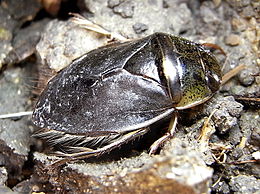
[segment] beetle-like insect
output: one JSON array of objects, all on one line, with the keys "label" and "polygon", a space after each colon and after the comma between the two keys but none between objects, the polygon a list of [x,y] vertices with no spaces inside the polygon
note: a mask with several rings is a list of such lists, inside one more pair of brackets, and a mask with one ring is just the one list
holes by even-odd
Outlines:
[{"label": "beetle-like insect", "polygon": [[221,81],[221,71],[218,63],[214,56],[201,45],[182,38],[163,33],[155,33],[147,37],[122,43],[111,44],[92,51],[75,60],[50,81],[40,96],[33,113],[32,119],[34,124],[43,129],[35,135],[46,140],[53,144],[59,144],[66,152],[61,155],[75,159],[86,158],[99,155],[109,151],[131,140],[148,132],[150,125],[172,114],[175,117],[167,134],[155,142],[150,150],[154,152],[158,146],[172,135],[177,122],[176,111],[190,108],[207,101],[219,89]]}]

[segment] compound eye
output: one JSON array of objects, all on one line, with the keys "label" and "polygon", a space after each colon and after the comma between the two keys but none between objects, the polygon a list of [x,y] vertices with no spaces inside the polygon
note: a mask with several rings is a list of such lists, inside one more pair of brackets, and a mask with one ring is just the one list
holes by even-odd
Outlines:
[{"label": "compound eye", "polygon": [[207,72],[206,81],[207,79],[207,84],[210,89],[213,93],[217,91],[219,89],[221,80],[220,79],[216,74],[208,73]]}]

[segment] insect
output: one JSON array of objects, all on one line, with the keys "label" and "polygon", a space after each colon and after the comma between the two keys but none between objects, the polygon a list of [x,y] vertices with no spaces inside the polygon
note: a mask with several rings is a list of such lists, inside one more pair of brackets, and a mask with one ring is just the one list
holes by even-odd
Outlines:
[{"label": "insect", "polygon": [[74,159],[81,159],[100,155],[117,147],[148,132],[150,125],[172,115],[172,118],[168,132],[151,146],[151,152],[155,151],[162,143],[173,135],[177,122],[177,111],[190,108],[209,100],[219,88],[221,81],[221,72],[219,64],[213,55],[201,45],[182,38],[163,33],[155,33],[147,37],[122,43],[111,44],[92,51],[77,59],[51,79],[39,98],[33,111],[32,120],[34,124],[42,129],[35,136],[45,139],[53,145],[58,145],[67,152],[59,152],[62,157]]}]

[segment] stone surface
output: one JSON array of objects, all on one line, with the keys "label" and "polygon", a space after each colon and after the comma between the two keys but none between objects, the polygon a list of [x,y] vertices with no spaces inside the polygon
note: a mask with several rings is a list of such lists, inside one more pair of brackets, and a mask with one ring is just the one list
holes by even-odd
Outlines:
[{"label": "stone surface", "polygon": [[5,58],[8,53],[12,48],[11,41],[13,36],[12,32],[14,29],[17,22],[13,19],[11,17],[6,10],[2,8],[2,5],[0,8],[0,16],[1,20],[0,31],[0,54],[0,71],[3,65],[3,62]]},{"label": "stone surface", "polygon": [[234,34],[230,34],[232,35],[227,36],[225,40],[225,42],[226,44],[231,46],[235,46],[239,45],[241,41],[239,36]]},{"label": "stone surface", "polygon": [[98,1],[90,0],[92,1],[86,1],[87,6],[93,14],[93,18],[89,18],[93,21],[98,24],[102,24],[103,27],[110,31],[116,32],[126,37],[133,38],[138,37],[137,35],[132,27],[137,23],[149,24],[149,28],[141,35],[143,36],[148,35],[158,31],[162,32],[171,33],[177,35],[181,32],[186,31],[192,31],[194,25],[192,22],[191,13],[189,9],[185,3],[180,3],[177,1],[165,1],[168,5],[166,8],[163,1],[135,1],[131,0],[123,1],[108,1],[108,2],[100,0]]},{"label": "stone surface", "polygon": [[32,23],[30,26],[23,28],[18,32],[20,33],[14,34],[14,36],[12,42],[12,48],[5,58],[3,62],[6,65],[10,65],[18,63],[24,60],[34,54],[35,54],[36,46],[39,41],[41,37],[41,33],[46,24],[48,20],[48,19],[44,20],[43,20]]},{"label": "stone surface", "polygon": [[[0,114],[14,113],[16,112],[25,111],[25,107],[28,106],[29,99],[30,93],[25,85],[29,83],[29,80],[23,79],[26,74],[26,69],[18,68],[10,69],[3,72],[2,76],[0,79],[0,90],[6,92],[1,93],[0,100],[0,104],[1,108],[0,110]],[[28,117],[13,119],[0,119],[0,139],[5,141],[8,146],[13,150],[13,152],[24,156],[28,156],[27,155],[30,149],[30,135],[32,131],[28,125]]]},{"label": "stone surface", "polygon": [[[41,169],[37,169],[38,176],[44,180],[49,180],[51,184],[62,191],[71,192],[76,192],[80,193],[84,192],[105,193],[111,193],[115,192],[122,193],[130,193],[128,192],[139,193],[147,192],[154,193],[208,193],[209,191],[208,187],[213,171],[212,169],[206,166],[199,153],[191,149],[178,139],[172,141],[173,145],[169,145],[161,155],[162,156],[152,157],[146,154],[142,154],[138,156],[107,163],[98,162],[92,163],[82,163],[70,164],[61,170],[50,171],[50,173],[47,173]],[[47,166],[45,156],[41,154],[36,153],[35,158],[40,165]],[[174,145],[175,150],[171,150]]]},{"label": "stone surface", "polygon": [[13,50],[12,40],[18,28],[19,28],[26,22],[30,21],[34,18],[41,7],[40,3],[38,1],[30,0],[26,0],[22,2],[24,3],[19,3],[18,4],[16,0],[4,0],[0,2],[0,54],[0,69],[7,64],[6,64],[9,59],[8,58],[6,62],[5,59],[8,55],[9,52]]},{"label": "stone surface", "polygon": [[[8,178],[6,183],[14,184],[17,180],[21,180],[24,163],[28,160],[28,154],[30,150],[31,140],[32,127],[29,126],[29,117],[25,117],[21,118],[17,118],[7,119],[0,119],[0,156],[1,166],[5,167],[8,173]],[[26,107],[30,106],[30,92],[26,86],[29,82],[24,77],[29,76],[27,68],[9,68],[3,72],[0,78],[0,114],[13,113],[24,111]]]},{"label": "stone surface", "polygon": [[5,185],[8,178],[7,175],[8,177],[8,173],[5,167],[1,167],[0,170],[0,185]]},{"label": "stone surface", "polygon": [[137,23],[133,25],[133,28],[136,34],[139,34],[145,32],[148,28],[149,27],[145,24],[141,23]]},{"label": "stone surface", "polygon": [[244,193],[248,194],[253,193],[257,193],[260,189],[260,180],[258,180],[254,177],[252,176],[238,175],[240,176],[232,177],[231,179],[231,183],[230,183],[232,191],[237,194]]},{"label": "stone surface", "polygon": [[216,110],[217,111],[213,114],[212,119],[220,133],[225,133],[233,127],[234,127],[239,124],[237,119],[240,115],[243,109],[243,105],[235,101],[235,99],[231,96],[227,96],[229,97],[219,97],[212,99],[208,105],[206,106],[205,111],[209,114]]},{"label": "stone surface", "polygon": [[102,46],[106,43],[106,37],[100,35],[95,32],[91,32],[87,30],[80,27],[71,21],[62,21],[54,20],[49,22],[44,31],[41,40],[37,45],[36,49],[40,59],[41,63],[58,72],[69,64],[75,59],[79,57],[87,52],[96,48]]}]

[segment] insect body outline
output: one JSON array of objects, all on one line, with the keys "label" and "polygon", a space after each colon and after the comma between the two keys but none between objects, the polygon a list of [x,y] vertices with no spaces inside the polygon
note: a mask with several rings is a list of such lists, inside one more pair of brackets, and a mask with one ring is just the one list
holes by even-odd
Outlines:
[{"label": "insect body outline", "polygon": [[[123,43],[111,44],[94,50],[75,60],[50,81],[40,96],[33,113],[32,119],[34,124],[43,129],[36,136],[46,139],[53,144],[59,144],[69,148],[71,153],[63,153],[63,157],[71,157],[77,159],[100,155],[148,132],[150,125],[167,117],[181,110],[193,107],[210,99],[220,86],[221,78],[221,72],[220,67],[215,57],[200,45],[182,38],[163,33],[155,33],[147,37]],[[171,126],[176,127],[177,118]],[[170,130],[168,137],[173,134]],[[56,106],[60,103],[64,106]]]}]

